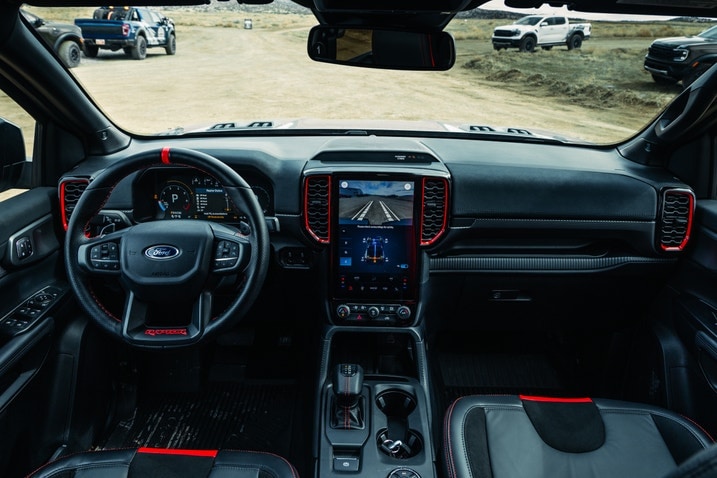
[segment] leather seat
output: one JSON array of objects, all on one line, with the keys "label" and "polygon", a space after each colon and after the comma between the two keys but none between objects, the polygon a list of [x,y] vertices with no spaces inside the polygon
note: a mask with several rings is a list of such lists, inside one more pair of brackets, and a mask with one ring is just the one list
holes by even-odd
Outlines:
[{"label": "leather seat", "polygon": [[28,478],[63,478],[67,477],[84,478],[238,478],[299,478],[296,469],[285,459],[271,453],[227,450],[181,450],[175,449],[133,448],[125,449],[84,452],[63,457],[46,465],[29,475]]},{"label": "leather seat", "polygon": [[[524,396],[476,396],[459,397],[447,410],[444,421],[444,468],[447,477],[496,478],[656,478],[681,475],[678,467],[699,452],[709,449],[697,462],[698,468],[703,469],[715,462],[716,453],[709,435],[697,425],[684,417],[661,408],[613,400],[581,398],[565,399]],[[710,476],[717,474],[717,468],[713,468]],[[695,467],[693,459],[687,466]]]}]

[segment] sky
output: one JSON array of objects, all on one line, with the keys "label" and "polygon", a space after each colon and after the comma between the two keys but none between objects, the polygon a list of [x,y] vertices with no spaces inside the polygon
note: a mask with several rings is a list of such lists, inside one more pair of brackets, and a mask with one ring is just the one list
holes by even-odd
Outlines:
[{"label": "sky", "polygon": [[569,10],[565,7],[556,8],[547,6],[542,7],[537,9],[533,8],[519,9],[505,7],[504,0],[491,0],[481,6],[482,9],[497,10],[502,10],[520,13],[527,15],[539,13],[540,14],[546,14],[550,13],[564,15],[569,17],[602,20],[629,20],[633,21],[666,20],[672,17],[660,16],[626,15],[604,14],[596,13],[580,12]]}]

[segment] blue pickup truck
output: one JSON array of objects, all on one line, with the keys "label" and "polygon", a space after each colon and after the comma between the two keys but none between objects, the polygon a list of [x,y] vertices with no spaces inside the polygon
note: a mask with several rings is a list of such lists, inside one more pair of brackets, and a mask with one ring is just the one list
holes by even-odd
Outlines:
[{"label": "blue pickup truck", "polygon": [[122,49],[126,55],[139,60],[146,58],[148,48],[155,47],[163,47],[168,55],[174,55],[176,51],[176,39],[175,26],[173,21],[158,11],[149,8],[135,7],[98,7],[91,18],[77,18],[74,23],[81,28],[84,40],[84,52],[87,57],[93,58],[97,56],[100,49],[115,51]]}]

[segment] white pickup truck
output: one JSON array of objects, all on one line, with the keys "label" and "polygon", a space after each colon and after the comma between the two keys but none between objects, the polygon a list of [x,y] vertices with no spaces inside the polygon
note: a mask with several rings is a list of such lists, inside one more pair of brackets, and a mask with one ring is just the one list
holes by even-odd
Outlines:
[{"label": "white pickup truck", "polygon": [[569,50],[580,48],[583,41],[590,38],[591,30],[591,23],[570,24],[568,18],[564,16],[544,15],[531,15],[522,18],[511,24],[496,27],[493,32],[492,43],[495,50],[511,48],[518,48],[522,51],[532,52],[538,47],[548,50],[555,46],[566,45]]}]

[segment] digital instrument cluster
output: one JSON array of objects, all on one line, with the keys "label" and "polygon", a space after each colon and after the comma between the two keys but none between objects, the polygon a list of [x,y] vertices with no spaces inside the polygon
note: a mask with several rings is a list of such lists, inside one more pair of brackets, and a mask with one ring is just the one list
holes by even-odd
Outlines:
[{"label": "digital instrument cluster", "polygon": [[[136,188],[145,199],[134,204],[143,204],[140,208],[140,216],[153,220],[194,219],[231,223],[241,221],[243,216],[233,206],[221,183],[211,176],[193,169],[163,169],[148,170],[139,180]],[[268,186],[255,177],[242,174],[242,176],[251,186],[265,215],[273,214],[271,193]]]},{"label": "digital instrument cluster", "polygon": [[238,220],[238,216],[222,186],[216,179],[202,175],[194,175],[190,177],[174,177],[161,184],[161,188],[155,193],[153,198],[156,204],[156,219],[197,219],[221,221],[233,221]]}]

